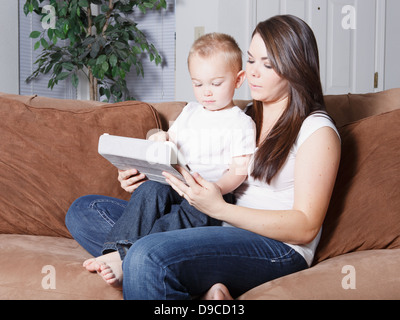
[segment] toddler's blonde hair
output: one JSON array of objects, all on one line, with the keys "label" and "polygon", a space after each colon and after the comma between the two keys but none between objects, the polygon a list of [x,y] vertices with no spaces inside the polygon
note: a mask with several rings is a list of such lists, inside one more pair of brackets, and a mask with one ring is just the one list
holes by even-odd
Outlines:
[{"label": "toddler's blonde hair", "polygon": [[220,33],[210,33],[202,36],[195,41],[190,50],[188,58],[188,65],[190,64],[190,60],[194,55],[198,55],[203,58],[207,58],[212,56],[216,54],[222,53],[225,57],[227,62],[231,67],[233,71],[237,73],[242,70],[242,52],[237,43],[235,39],[231,36],[226,34]]}]

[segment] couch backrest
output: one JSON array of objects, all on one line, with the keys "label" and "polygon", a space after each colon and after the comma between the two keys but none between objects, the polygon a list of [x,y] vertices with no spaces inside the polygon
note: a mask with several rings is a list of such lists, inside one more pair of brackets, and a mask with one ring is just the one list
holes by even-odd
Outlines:
[{"label": "couch backrest", "polygon": [[0,91],[0,97],[9,99],[21,102],[29,106],[39,108],[46,108],[62,110],[70,111],[77,110],[81,110],[85,108],[89,108],[106,105],[108,103],[96,101],[80,100],[58,99],[35,95],[20,95],[1,93]]},{"label": "couch backrest", "polygon": [[[359,94],[325,95],[325,102],[328,112],[335,121],[337,126],[340,127],[346,124],[371,116],[394,110],[400,108],[400,88],[375,93]],[[69,110],[106,105],[104,102],[76,100],[58,99],[42,97],[36,95],[28,96],[23,96],[0,93],[0,97],[4,97],[20,101],[26,104],[34,107],[49,108],[57,108],[65,110]],[[158,111],[163,130],[168,130],[169,126],[178,116],[187,102],[181,101],[174,101],[172,102],[149,103]],[[244,109],[247,104],[252,100],[235,100],[236,105]]]},{"label": "couch backrest", "polygon": [[[371,116],[394,110],[400,108],[399,102],[400,100],[400,88],[376,93],[362,94],[325,95],[325,102],[328,112],[335,121],[337,126],[340,127],[346,124]],[[154,103],[152,104],[160,115],[164,131],[168,129],[170,124],[175,120],[186,104],[186,102],[167,102],[165,103]],[[235,104],[244,109],[247,104],[251,102],[250,100],[235,100]]]},{"label": "couch backrest", "polygon": [[400,108],[400,88],[374,93],[362,94],[329,95],[325,96],[325,102],[328,112],[335,121],[337,126],[340,127],[349,123],[372,116],[394,110]]}]

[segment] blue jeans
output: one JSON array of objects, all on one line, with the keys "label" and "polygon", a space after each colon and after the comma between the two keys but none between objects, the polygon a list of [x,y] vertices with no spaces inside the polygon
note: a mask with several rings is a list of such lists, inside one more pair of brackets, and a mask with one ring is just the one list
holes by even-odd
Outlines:
[{"label": "blue jeans", "polygon": [[[123,270],[124,274],[123,287],[124,298],[144,300],[157,299],[190,299],[206,292],[214,283],[221,282],[227,286],[234,297],[239,295],[254,287],[271,280],[307,268],[307,264],[303,257],[290,247],[281,242],[264,237],[242,229],[230,227],[211,226],[185,229],[154,233],[140,238],[131,245],[123,261]],[[66,224],[73,237],[90,253],[95,256],[101,255],[104,249],[104,245],[113,227],[123,214],[129,202],[102,196],[86,196],[76,200],[71,206],[66,217]],[[145,201],[138,197],[137,201]]]},{"label": "blue jeans", "polygon": [[[211,226],[221,226],[222,222],[206,215],[192,206],[171,187],[167,185],[152,181],[147,181],[138,188],[133,194],[121,217],[117,221],[108,235],[103,248],[103,254],[118,250],[122,261],[131,245],[139,239],[150,234],[155,233],[189,228]],[[225,202],[234,203],[234,197],[231,193],[224,196]]]}]

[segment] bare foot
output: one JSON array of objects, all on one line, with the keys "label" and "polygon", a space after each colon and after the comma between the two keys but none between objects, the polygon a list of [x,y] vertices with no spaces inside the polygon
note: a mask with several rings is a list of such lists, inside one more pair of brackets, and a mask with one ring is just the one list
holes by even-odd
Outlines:
[{"label": "bare foot", "polygon": [[123,271],[122,270],[122,261],[120,260],[118,261],[113,262],[109,262],[106,264],[101,264],[101,271],[99,274],[108,284],[116,288],[122,288]]},{"label": "bare foot", "polygon": [[226,286],[220,283],[216,283],[218,284],[213,285],[202,298],[204,300],[233,300],[232,296],[230,295],[229,291]]},{"label": "bare foot", "polygon": [[102,277],[105,282],[114,287],[121,288],[122,286],[122,280],[123,276],[122,267],[122,262],[119,255],[118,250],[110,253],[96,258],[92,258],[87,260],[83,263],[83,267],[85,267],[88,271],[92,272],[96,272]]}]

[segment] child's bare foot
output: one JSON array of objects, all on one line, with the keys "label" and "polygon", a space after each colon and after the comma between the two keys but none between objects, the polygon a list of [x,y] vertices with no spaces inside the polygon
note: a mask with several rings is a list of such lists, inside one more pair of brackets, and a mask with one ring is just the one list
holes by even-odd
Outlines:
[{"label": "child's bare foot", "polygon": [[232,296],[230,295],[229,291],[226,286],[220,283],[216,283],[218,284],[213,285],[202,298],[204,300],[233,300]]},{"label": "child's bare foot", "polygon": [[123,271],[122,270],[122,262],[120,259],[119,261],[104,263],[100,266],[101,272],[99,272],[99,275],[110,285],[117,288],[122,288]]},{"label": "child's bare foot", "polygon": [[84,260],[83,267],[85,267],[88,271],[93,272],[97,272],[97,271],[99,267],[99,262],[95,259],[97,258],[92,258],[85,261]]},{"label": "child's bare foot", "polygon": [[118,253],[119,252],[115,251],[110,253],[96,258],[92,258],[85,261],[83,265],[88,271],[93,272],[97,272],[103,279],[105,281],[109,284],[114,287],[122,287],[122,280],[123,276],[122,267],[122,262]]}]

